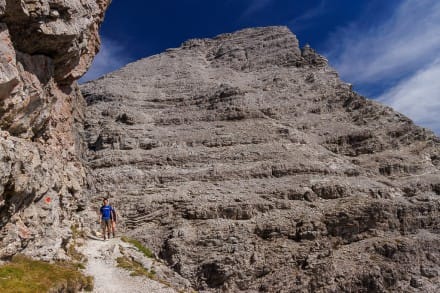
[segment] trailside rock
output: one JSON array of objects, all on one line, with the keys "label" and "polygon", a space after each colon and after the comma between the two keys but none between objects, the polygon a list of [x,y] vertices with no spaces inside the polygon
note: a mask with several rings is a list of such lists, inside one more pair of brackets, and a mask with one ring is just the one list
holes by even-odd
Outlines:
[{"label": "trailside rock", "polygon": [[67,1],[54,1],[0,0],[0,147],[0,252],[0,258],[7,258],[19,252],[49,260],[66,258],[64,249],[71,235],[70,227],[75,219],[78,220],[77,212],[85,208],[82,188],[85,183],[85,172],[78,155],[79,145],[78,135],[73,125],[82,119],[84,103],[75,80],[85,73],[99,47],[98,29],[109,0]]},{"label": "trailside rock", "polygon": [[334,292],[439,291],[440,248],[440,140],[429,130],[416,126],[406,117],[385,106],[358,95],[327,65],[327,60],[308,46],[300,50],[296,37],[285,26],[249,29],[208,39],[189,40],[179,47],[136,62],[81,87],[87,103],[84,136],[87,147],[88,175],[92,193],[91,206],[98,206],[103,195],[111,195],[110,201],[120,213],[120,229],[142,241],[198,290],[210,292]]}]

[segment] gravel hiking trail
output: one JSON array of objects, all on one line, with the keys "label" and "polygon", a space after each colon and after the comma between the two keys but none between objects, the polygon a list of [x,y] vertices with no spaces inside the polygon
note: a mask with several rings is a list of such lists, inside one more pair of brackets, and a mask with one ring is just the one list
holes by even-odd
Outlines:
[{"label": "gravel hiking trail", "polygon": [[161,283],[143,276],[130,276],[130,271],[117,267],[117,258],[122,256],[121,249],[136,249],[129,244],[122,241],[118,238],[113,238],[106,241],[96,238],[88,238],[80,251],[88,258],[85,273],[94,277],[94,288],[93,292],[101,292],[106,293],[113,292],[117,293],[152,292],[164,293],[177,292],[173,289]]}]

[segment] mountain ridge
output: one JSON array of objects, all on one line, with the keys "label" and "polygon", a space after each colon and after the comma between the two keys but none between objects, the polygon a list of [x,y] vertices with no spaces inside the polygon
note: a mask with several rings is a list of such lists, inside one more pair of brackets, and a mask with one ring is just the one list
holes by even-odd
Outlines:
[{"label": "mountain ridge", "polygon": [[415,125],[405,116],[353,92],[350,85],[341,81],[336,71],[328,66],[328,61],[308,46],[300,49],[296,38],[285,26],[248,29],[207,39],[195,39],[184,42],[181,46],[130,64],[115,72],[80,86],[87,103],[84,131],[84,158],[88,163],[89,193],[97,196],[90,201],[95,204],[103,194],[110,194],[121,215],[124,231],[146,244],[196,289],[211,291],[318,291],[399,290],[435,292],[438,288],[439,248],[439,139],[430,131]]}]

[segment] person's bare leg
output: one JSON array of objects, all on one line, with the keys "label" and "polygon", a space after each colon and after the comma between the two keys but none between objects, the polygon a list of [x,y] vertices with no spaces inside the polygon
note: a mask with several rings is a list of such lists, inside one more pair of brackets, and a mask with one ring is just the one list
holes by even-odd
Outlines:
[{"label": "person's bare leg", "polygon": [[106,224],[108,233],[108,239],[110,239],[110,234],[111,236],[110,232],[111,234],[111,222],[109,219]]},{"label": "person's bare leg", "polygon": [[116,222],[114,221],[112,221],[112,230],[113,238],[115,238],[115,230]]}]

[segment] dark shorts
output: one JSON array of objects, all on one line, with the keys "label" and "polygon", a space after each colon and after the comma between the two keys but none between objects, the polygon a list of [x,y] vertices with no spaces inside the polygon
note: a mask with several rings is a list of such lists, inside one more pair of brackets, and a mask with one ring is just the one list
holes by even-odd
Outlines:
[{"label": "dark shorts", "polygon": [[102,224],[101,222],[102,228],[102,229],[106,229],[106,227],[109,231],[110,230],[112,226],[111,219],[102,219]]}]

